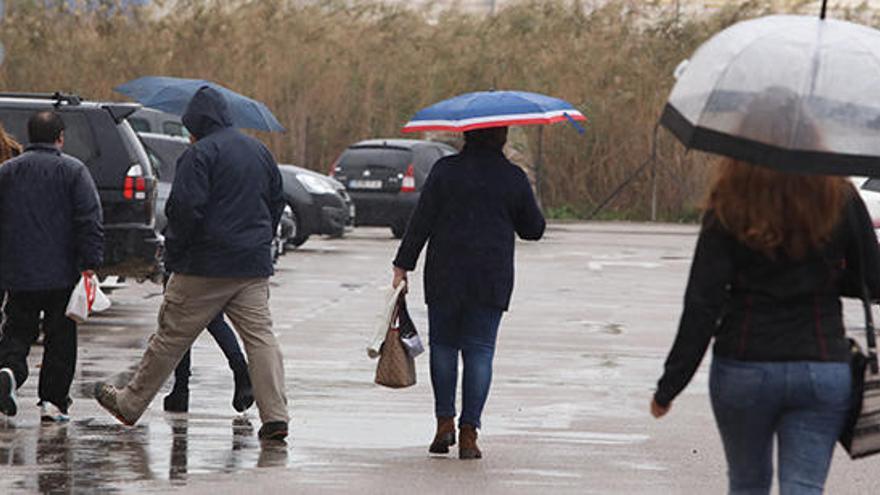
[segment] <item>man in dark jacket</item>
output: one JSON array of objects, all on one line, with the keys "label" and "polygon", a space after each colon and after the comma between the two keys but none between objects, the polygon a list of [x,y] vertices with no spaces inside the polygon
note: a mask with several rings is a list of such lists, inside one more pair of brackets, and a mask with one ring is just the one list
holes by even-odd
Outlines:
[{"label": "man in dark jacket", "polygon": [[263,424],[259,436],[264,439],[284,439],[288,433],[288,416],[282,356],[273,332],[268,303],[269,293],[268,279],[273,273],[271,246],[284,206],[281,175],[273,157],[264,145],[234,128],[226,101],[220,93],[209,87],[203,87],[194,95],[183,116],[183,122],[194,138],[194,144],[180,157],[166,208],[166,266],[172,274],[167,285],[156,334],[152,338],[138,369],[128,384],[120,390],[101,382],[95,387],[98,402],[125,424],[132,425],[138,420],[197,336],[216,315],[225,312],[243,340],[248,358],[254,394]]},{"label": "man in dark jacket", "polygon": [[482,457],[476,443],[481,413],[489,392],[496,337],[502,313],[508,308],[513,287],[515,234],[524,239],[537,240],[543,236],[545,221],[535,201],[526,173],[507,160],[502,151],[507,138],[507,127],[465,132],[466,143],[462,153],[439,160],[431,170],[394,261],[394,287],[406,278],[406,272],[414,269],[423,246],[428,242],[424,279],[426,301],[429,307],[431,377],[435,398],[435,413],[438,421],[436,437],[429,450],[433,453],[446,453],[454,441],[455,394],[459,351],[464,364],[462,412],[459,422],[460,428],[459,457],[465,459]]},{"label": "man in dark jacket", "polygon": [[64,122],[57,113],[46,111],[35,114],[28,122],[29,145],[23,154],[0,165],[0,289],[7,291],[0,347],[0,412],[12,417],[18,411],[14,393],[28,377],[27,356],[40,331],[40,315],[43,314],[44,350],[38,390],[42,421],[67,421],[70,403],[69,392],[75,369],[77,353],[77,324],[65,316],[69,298],[82,273],[91,276],[103,261],[103,239],[102,212],[97,190],[91,175],[82,162],[61,152],[64,141]]}]

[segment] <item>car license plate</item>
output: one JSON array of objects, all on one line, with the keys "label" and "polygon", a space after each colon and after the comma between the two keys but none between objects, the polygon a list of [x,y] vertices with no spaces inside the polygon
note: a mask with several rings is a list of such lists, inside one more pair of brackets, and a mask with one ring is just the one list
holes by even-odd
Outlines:
[{"label": "car license plate", "polygon": [[383,184],[382,180],[350,180],[349,183],[349,188],[356,189],[381,189]]}]

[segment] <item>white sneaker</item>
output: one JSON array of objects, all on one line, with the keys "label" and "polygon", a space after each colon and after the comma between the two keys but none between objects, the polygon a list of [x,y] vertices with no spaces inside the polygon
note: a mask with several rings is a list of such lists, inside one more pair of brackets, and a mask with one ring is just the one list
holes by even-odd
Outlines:
[{"label": "white sneaker", "polygon": [[15,391],[17,387],[15,378],[13,372],[8,368],[2,368],[0,371],[0,413],[10,417],[17,415],[17,405]]},{"label": "white sneaker", "polygon": [[48,402],[42,402],[40,405],[40,412],[41,422],[46,423],[61,423],[68,422],[70,419],[68,414],[64,413],[52,403]]}]

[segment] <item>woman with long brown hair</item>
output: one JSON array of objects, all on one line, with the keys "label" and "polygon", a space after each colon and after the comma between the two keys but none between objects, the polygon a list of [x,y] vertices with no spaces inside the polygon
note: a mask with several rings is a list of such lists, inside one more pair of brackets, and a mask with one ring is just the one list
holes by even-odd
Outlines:
[{"label": "woman with long brown hair", "polygon": [[[713,337],[715,342],[710,373],[710,399],[727,458],[730,493],[769,493],[772,485],[774,436],[778,445],[779,482],[781,494],[822,493],[835,445],[849,412],[851,395],[850,352],[842,317],[841,296],[859,296],[863,278],[874,296],[880,293],[880,271],[877,242],[866,207],[846,178],[788,173],[729,159],[721,163],[709,194],[691,270],[679,329],[650,408],[655,417],[663,416],[694,375]],[[811,140],[816,150],[822,143],[809,125],[792,126],[784,117],[793,113],[773,106],[757,105],[742,123],[756,133],[789,133],[788,140]]]},{"label": "woman with long brown hair", "polygon": [[0,165],[3,162],[21,154],[23,150],[22,146],[10,135],[6,132],[4,127],[0,123]]}]

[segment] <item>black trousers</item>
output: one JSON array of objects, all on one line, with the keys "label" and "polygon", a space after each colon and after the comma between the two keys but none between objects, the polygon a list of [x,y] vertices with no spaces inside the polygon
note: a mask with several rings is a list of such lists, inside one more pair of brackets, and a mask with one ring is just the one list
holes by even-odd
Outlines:
[{"label": "black trousers", "polygon": [[77,324],[65,316],[66,307],[73,288],[66,289],[39,291],[8,291],[3,309],[4,317],[0,339],[0,368],[10,368],[15,376],[17,386],[21,387],[28,377],[27,357],[31,347],[36,341],[41,330],[41,312],[44,351],[40,373],[38,394],[41,402],[48,401],[66,413],[70,403],[69,392],[75,370],[77,355]]}]

